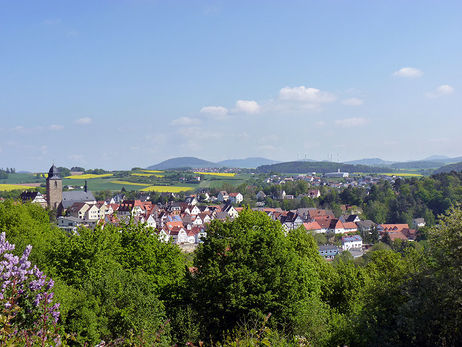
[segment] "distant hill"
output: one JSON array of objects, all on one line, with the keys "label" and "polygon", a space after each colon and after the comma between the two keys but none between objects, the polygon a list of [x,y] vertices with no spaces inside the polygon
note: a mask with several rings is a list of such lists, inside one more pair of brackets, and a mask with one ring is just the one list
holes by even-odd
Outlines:
[{"label": "distant hill", "polygon": [[423,159],[423,161],[445,161],[449,159],[450,159],[450,157],[443,155],[433,155]]},{"label": "distant hill", "polygon": [[434,174],[443,173],[447,173],[452,171],[461,172],[462,170],[462,162],[458,162],[460,163],[456,163],[443,166],[439,168],[433,172]]},{"label": "distant hill", "polygon": [[379,158],[368,158],[364,159],[356,160],[344,162],[346,164],[359,165],[378,166],[384,166],[394,163],[391,161],[385,161]]},{"label": "distant hill", "polygon": [[394,168],[395,169],[427,169],[438,168],[444,165],[444,163],[436,161],[410,161],[408,162],[400,162],[391,164],[390,167]]},{"label": "distant hill", "polygon": [[208,161],[194,157],[178,157],[169,159],[155,165],[150,166],[146,169],[155,170],[175,169],[182,168],[210,168],[219,167],[242,168],[255,168],[262,165],[267,165],[277,163],[277,162],[269,159],[257,157],[252,157],[244,159],[234,159],[221,161],[217,163]]},{"label": "distant hill", "polygon": [[215,163],[197,158],[193,157],[178,157],[176,158],[172,158],[164,161],[155,165],[147,167],[147,169],[152,170],[164,170],[168,169],[187,168],[195,168],[212,167],[216,167],[220,166]]},{"label": "distant hill", "polygon": [[451,158],[446,156],[434,155],[423,160],[425,161],[429,161],[438,162],[444,164],[450,164],[457,163],[462,161],[462,156]]},{"label": "distant hill", "polygon": [[239,159],[234,159],[221,161],[217,163],[216,164],[221,167],[240,168],[256,168],[263,165],[269,165],[274,164],[279,162],[276,161],[259,157],[249,157],[251,158]]},{"label": "distant hill", "polygon": [[294,162],[287,162],[270,165],[264,165],[257,168],[257,171],[267,173],[271,172],[286,173],[311,173],[309,172],[323,173],[334,172],[338,170],[351,173],[356,172],[371,173],[390,172],[390,168],[375,167],[363,165],[354,165],[341,163],[329,162],[306,162],[296,161]]}]

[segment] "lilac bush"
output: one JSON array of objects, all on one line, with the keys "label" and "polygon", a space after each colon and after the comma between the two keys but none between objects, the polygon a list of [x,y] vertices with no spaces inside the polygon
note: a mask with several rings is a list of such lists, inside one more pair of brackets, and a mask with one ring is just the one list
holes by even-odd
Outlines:
[{"label": "lilac bush", "polygon": [[31,263],[28,259],[33,246],[27,246],[20,258],[8,252],[14,250],[15,246],[7,241],[4,231],[0,236],[0,256],[4,256],[0,263],[0,347],[4,342],[21,342],[27,345],[40,345],[44,346],[60,344],[60,338],[57,332],[57,324],[59,317],[59,303],[54,303],[52,289],[55,281],[49,279],[35,266],[31,267]]}]

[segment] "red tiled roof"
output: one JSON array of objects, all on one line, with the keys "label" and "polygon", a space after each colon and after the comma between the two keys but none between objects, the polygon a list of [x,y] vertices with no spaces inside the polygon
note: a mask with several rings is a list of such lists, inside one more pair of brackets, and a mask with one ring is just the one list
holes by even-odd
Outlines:
[{"label": "red tiled roof", "polygon": [[322,228],[319,224],[319,223],[315,221],[311,221],[313,222],[303,223],[303,225],[307,231],[316,230],[321,230]]}]

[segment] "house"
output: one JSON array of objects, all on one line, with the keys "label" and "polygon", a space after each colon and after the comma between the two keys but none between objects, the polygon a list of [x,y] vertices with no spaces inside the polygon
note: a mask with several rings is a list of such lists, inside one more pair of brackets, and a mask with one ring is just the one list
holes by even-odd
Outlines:
[{"label": "house", "polygon": [[346,232],[343,224],[339,219],[335,219],[335,218],[330,220],[329,229],[328,227],[328,232],[331,232],[337,234]]},{"label": "house", "polygon": [[414,218],[412,224],[413,222],[413,228],[417,229],[423,227],[425,227],[426,223],[424,218]]},{"label": "house", "polygon": [[224,202],[228,201],[229,197],[228,193],[225,191],[221,191],[218,193],[217,200],[220,202]]},{"label": "house", "polygon": [[363,220],[365,221],[360,221],[356,222],[357,227],[360,232],[370,232],[376,225],[373,221],[369,220]]},{"label": "house", "polygon": [[229,196],[229,201],[234,204],[240,204],[243,200],[243,195],[240,193],[230,193]]},{"label": "house", "polygon": [[362,249],[363,243],[361,236],[357,235],[354,235],[350,236],[343,236],[342,239],[342,249],[345,251],[352,249]]},{"label": "house", "polygon": [[381,233],[388,232],[399,232],[403,230],[404,229],[409,229],[409,225],[407,224],[380,224],[377,226],[377,230]]},{"label": "house", "polygon": [[309,190],[308,194],[310,198],[315,199],[313,198],[317,198],[321,196],[320,190],[319,189],[315,189],[313,190]]},{"label": "house", "polygon": [[237,211],[231,204],[227,204],[223,209],[222,211],[227,213],[229,217],[233,219],[238,217],[238,215],[239,215]]},{"label": "house", "polygon": [[308,208],[308,210],[309,218],[313,219],[317,217],[324,217],[335,218],[334,213],[330,210],[326,209]]},{"label": "house", "polygon": [[263,191],[259,191],[256,195],[256,199],[259,201],[265,200],[266,196],[266,195]]},{"label": "house", "polygon": [[80,226],[84,226],[85,225],[85,221],[79,218],[78,218],[71,216],[61,216],[57,218],[58,226],[60,228],[70,233],[75,234]]},{"label": "house", "polygon": [[290,211],[286,214],[281,215],[279,219],[281,223],[286,231],[293,230],[297,228],[303,224],[303,220],[297,213]]},{"label": "house", "polygon": [[359,231],[358,230],[356,223],[352,222],[343,222],[343,225],[346,233],[353,232]]},{"label": "house", "polygon": [[327,260],[329,261],[334,259],[336,255],[340,253],[339,247],[338,247],[334,245],[322,245],[318,247],[319,253],[319,254]]},{"label": "house", "polygon": [[198,201],[196,196],[195,195],[191,195],[191,196],[186,197],[185,202],[190,205],[197,205]]},{"label": "house", "polygon": [[84,202],[76,202],[68,208],[67,211],[68,216],[70,216],[84,220],[85,218],[86,211],[90,208],[90,205]]},{"label": "house", "polygon": [[174,226],[173,228],[169,230],[169,235],[172,239],[174,244],[175,243],[180,244],[187,243],[188,239],[188,236],[186,231],[183,227],[179,226]]},{"label": "house", "polygon": [[153,215],[154,214],[150,214],[146,219],[145,222],[147,227],[150,227],[154,229],[157,227],[157,224],[155,219]]},{"label": "house", "polygon": [[100,219],[100,211],[96,204],[92,204],[94,205],[90,205],[90,207],[85,211],[84,220],[89,221],[96,221]]},{"label": "house", "polygon": [[327,232],[330,226],[332,218],[328,215],[324,216],[318,217],[316,217],[312,219],[312,221],[316,221],[320,226],[321,228],[321,232]]},{"label": "house", "polygon": [[303,227],[304,227],[306,231],[311,232],[319,233],[324,232],[325,232],[325,230],[323,231],[322,227],[315,221],[311,222],[309,222],[303,223]]},{"label": "house", "polygon": [[21,193],[20,197],[23,203],[29,202],[38,204],[45,208],[48,204],[46,198],[40,192],[36,192],[26,191],[22,193]]}]

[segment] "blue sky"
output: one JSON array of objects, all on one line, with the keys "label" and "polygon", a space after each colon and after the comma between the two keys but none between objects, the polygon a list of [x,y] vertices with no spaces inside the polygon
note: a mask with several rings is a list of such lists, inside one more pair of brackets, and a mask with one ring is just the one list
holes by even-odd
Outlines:
[{"label": "blue sky", "polygon": [[347,160],[372,157],[394,160],[420,159],[433,154],[462,156],[462,82],[462,1],[152,1],[146,0],[116,1],[14,1],[0,0],[0,166],[28,170],[45,170],[51,162],[68,167],[76,165],[92,168],[120,169],[150,165],[175,156],[195,156],[213,161],[254,156],[262,156],[282,161],[300,158]]}]

